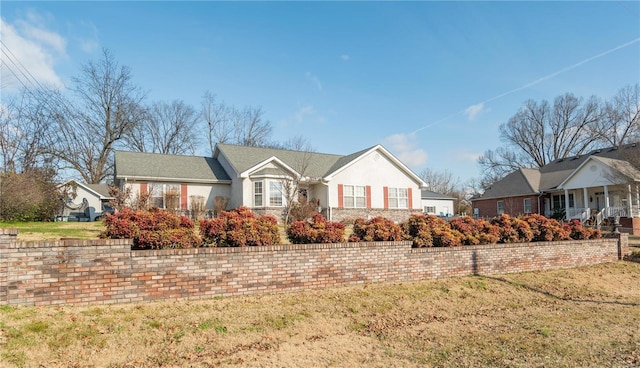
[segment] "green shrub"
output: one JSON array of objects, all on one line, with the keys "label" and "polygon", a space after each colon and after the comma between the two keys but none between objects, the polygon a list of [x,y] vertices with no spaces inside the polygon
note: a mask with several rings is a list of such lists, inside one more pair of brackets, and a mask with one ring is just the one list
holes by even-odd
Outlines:
[{"label": "green shrub", "polygon": [[361,218],[355,220],[353,226],[353,232],[349,238],[349,242],[366,241],[399,241],[404,239],[405,235],[402,227],[391,220],[380,216],[368,220]]},{"label": "green shrub", "polygon": [[328,243],[339,243],[344,242],[345,225],[339,222],[326,221],[324,217],[319,212],[312,217],[311,221],[294,221],[287,229],[287,235],[290,242],[294,244]]},{"label": "green shrub", "polygon": [[218,217],[214,219],[200,221],[200,233],[205,242],[208,244],[219,246],[239,247],[246,246],[262,246],[278,244],[280,243],[277,220],[274,216],[268,215],[256,216],[252,211],[245,207],[240,207],[231,211],[222,211]]}]

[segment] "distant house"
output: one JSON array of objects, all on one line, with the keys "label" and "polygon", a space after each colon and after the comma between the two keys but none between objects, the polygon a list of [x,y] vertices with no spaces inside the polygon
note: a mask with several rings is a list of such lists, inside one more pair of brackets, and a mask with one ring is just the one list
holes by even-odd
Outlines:
[{"label": "distant house", "polygon": [[443,194],[427,190],[421,190],[421,199],[422,209],[423,213],[432,215],[441,216],[451,216],[454,212],[454,200],[455,198],[447,196]]},{"label": "distant house", "polygon": [[77,221],[93,221],[101,216],[104,208],[113,198],[109,193],[109,187],[105,184],[88,184],[79,182],[75,180],[70,180],[57,186],[58,190],[61,194],[61,206],[58,215],[66,220]]},{"label": "distant house", "polygon": [[135,193],[150,193],[154,205],[163,208],[169,208],[168,193],[174,198],[172,207],[190,211],[196,198],[201,201],[209,212],[215,208],[217,199],[226,203],[225,210],[245,206],[258,213],[270,213],[280,218],[287,204],[286,183],[294,179],[305,184],[304,193],[298,193],[316,201],[321,212],[329,219],[336,221],[381,215],[401,222],[410,215],[421,211],[421,190],[427,184],[382,146],[378,145],[347,155],[343,155],[221,144],[217,144],[212,157],[184,156],[115,151],[115,182],[122,188],[128,187]]},{"label": "distant house", "polygon": [[483,217],[491,217],[504,213],[512,215],[538,213],[550,217],[560,217],[566,219],[578,219],[584,221],[600,221],[618,216],[622,218],[623,226],[640,230],[640,191],[638,185],[640,181],[640,172],[628,162],[640,158],[640,149],[635,143],[622,146],[598,149],[586,154],[558,159],[538,169],[518,169],[491,185],[482,195],[472,199],[474,214]]}]

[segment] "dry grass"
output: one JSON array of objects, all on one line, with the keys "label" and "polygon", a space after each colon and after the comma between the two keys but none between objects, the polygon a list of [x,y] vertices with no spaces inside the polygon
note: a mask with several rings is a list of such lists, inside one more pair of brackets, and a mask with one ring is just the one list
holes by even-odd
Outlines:
[{"label": "dry grass", "polygon": [[23,242],[29,241],[58,240],[65,238],[97,239],[100,232],[104,230],[104,225],[100,220],[93,222],[28,222],[0,223],[0,227],[5,228],[14,228],[18,229],[18,235],[17,240]]},{"label": "dry grass", "polygon": [[378,284],[270,295],[88,307],[0,307],[0,365],[32,367],[146,367],[150,366],[179,367],[257,366],[264,367],[536,367],[638,367],[640,363],[640,263],[618,262],[577,269],[504,275],[493,277],[467,277],[406,283]]}]

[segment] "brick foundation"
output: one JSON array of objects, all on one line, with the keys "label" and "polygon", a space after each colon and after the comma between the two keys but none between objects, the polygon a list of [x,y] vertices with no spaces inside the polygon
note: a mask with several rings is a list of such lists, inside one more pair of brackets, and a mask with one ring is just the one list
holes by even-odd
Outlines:
[{"label": "brick foundation", "polygon": [[0,303],[13,305],[100,304],[159,300],[176,298],[187,299],[287,291],[376,282],[406,281],[475,274],[493,274],[576,267],[618,260],[629,251],[627,234],[621,234],[620,239],[510,244],[448,248],[411,248],[411,242],[387,242],[293,245],[235,248],[207,248],[168,250],[130,251],[130,240],[110,240],[35,242],[15,242],[17,231],[0,228]]}]

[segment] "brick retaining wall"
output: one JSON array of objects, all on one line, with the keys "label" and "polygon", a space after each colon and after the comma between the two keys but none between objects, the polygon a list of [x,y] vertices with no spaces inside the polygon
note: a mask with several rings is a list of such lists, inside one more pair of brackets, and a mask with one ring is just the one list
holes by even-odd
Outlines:
[{"label": "brick retaining wall", "polygon": [[258,293],[290,291],[331,286],[391,281],[405,281],[475,274],[492,274],[573,267],[615,261],[628,252],[628,239],[626,234],[621,234],[620,239],[509,244],[447,248],[411,248],[411,242],[386,242],[271,246],[238,248],[207,248],[168,250],[130,251],[130,240],[71,240],[47,242],[16,242],[17,230],[0,229],[0,304],[39,305],[68,304],[100,304],[157,300],[174,298],[191,299]]}]

